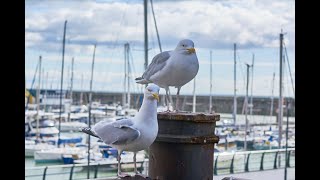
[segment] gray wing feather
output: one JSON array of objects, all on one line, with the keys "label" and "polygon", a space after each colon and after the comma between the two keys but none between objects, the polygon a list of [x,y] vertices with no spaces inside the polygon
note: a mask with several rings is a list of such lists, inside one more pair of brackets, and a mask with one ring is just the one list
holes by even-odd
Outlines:
[{"label": "gray wing feather", "polygon": [[161,70],[165,65],[167,61],[170,57],[170,53],[168,53],[172,51],[165,51],[161,53],[160,53],[153,58],[152,61],[142,76],[144,79],[149,80],[149,78],[157,72]]},{"label": "gray wing feather", "polygon": [[101,121],[96,124],[93,129],[96,134],[107,144],[113,144],[117,145],[126,144],[131,142],[136,139],[140,136],[140,131],[132,127],[133,123],[130,119],[123,119],[110,123],[102,121]]}]

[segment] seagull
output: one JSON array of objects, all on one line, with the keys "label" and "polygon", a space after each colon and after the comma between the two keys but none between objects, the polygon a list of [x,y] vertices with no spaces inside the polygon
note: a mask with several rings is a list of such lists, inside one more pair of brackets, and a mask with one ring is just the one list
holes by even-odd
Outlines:
[{"label": "seagull", "polygon": [[144,98],[140,109],[138,113],[132,118],[118,120],[114,122],[101,121],[96,124],[91,128],[80,128],[80,132],[81,131],[95,137],[99,138],[106,144],[118,150],[118,154],[117,158],[118,162],[118,177],[122,177],[129,176],[128,174],[122,174],[120,166],[121,155],[123,151],[129,151],[134,152],[133,161],[134,159],[134,170],[136,174],[139,174],[137,170],[136,163],[136,152],[146,149],[153,143],[156,138],[158,132],[157,109],[157,103],[159,100],[159,93],[160,87],[154,84],[149,84],[145,89],[144,94]]},{"label": "seagull", "polygon": [[181,87],[189,82],[194,79],[197,74],[199,69],[199,65],[197,56],[195,50],[193,41],[188,39],[181,40],[173,51],[165,51],[156,55],[141,77],[136,78],[136,83],[143,84],[153,83],[165,89],[166,93],[166,97],[167,111],[170,112],[168,103],[169,99],[168,90],[169,92],[169,86],[174,86],[177,88],[176,103],[176,111],[180,110],[179,109],[179,96]]}]

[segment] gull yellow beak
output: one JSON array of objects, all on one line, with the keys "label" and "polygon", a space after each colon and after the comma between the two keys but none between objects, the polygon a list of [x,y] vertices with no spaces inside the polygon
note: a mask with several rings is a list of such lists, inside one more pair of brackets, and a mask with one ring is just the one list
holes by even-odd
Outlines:
[{"label": "gull yellow beak", "polygon": [[159,101],[159,95],[155,93],[151,95],[156,99],[157,99],[158,103]]},{"label": "gull yellow beak", "polygon": [[193,48],[188,48],[187,51],[188,49],[188,53],[189,53],[192,54],[190,53],[195,53],[195,49]]}]

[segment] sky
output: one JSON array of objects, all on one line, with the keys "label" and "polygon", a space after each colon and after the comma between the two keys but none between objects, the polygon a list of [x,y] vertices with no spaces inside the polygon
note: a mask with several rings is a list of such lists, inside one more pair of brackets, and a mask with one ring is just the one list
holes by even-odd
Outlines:
[{"label": "sky", "polygon": [[[294,93],[295,67],[295,1],[291,0],[219,0],[211,1],[203,0],[197,1],[187,0],[183,1],[153,0],[153,4],[161,45],[163,51],[173,50],[181,39],[191,39],[194,43],[199,62],[199,71],[196,77],[196,95],[208,95],[210,91],[210,51],[212,51],[212,95],[234,95],[234,42],[237,46],[236,55],[237,95],[246,95],[246,63],[251,64],[254,55],[253,77],[250,68],[249,95],[251,94],[251,87],[253,96],[279,96],[279,35],[283,29],[286,60],[284,65],[283,90],[283,95],[293,97]],[[141,76],[144,71],[144,25],[143,0],[118,0],[74,1],[58,0],[54,1],[42,0],[31,0],[25,2],[25,65],[26,87],[30,89],[40,56],[42,57],[42,72],[40,88],[60,89],[62,64],[62,44],[64,23],[67,19],[66,37],[64,61],[63,90],[71,87],[71,62],[74,57],[73,90],[89,90],[90,83],[94,44],[97,44],[95,58],[92,91],[122,92],[124,79],[124,44],[128,42],[130,46],[130,64],[131,70],[130,91],[141,93],[144,86],[135,83],[134,79]],[[148,5],[148,62],[150,63],[153,57],[160,52],[157,36],[149,0]],[[193,80],[181,88],[180,94],[193,94]],[[176,88],[170,88],[171,94],[176,94]],[[38,77],[37,75],[33,88],[37,87]],[[164,88],[159,93],[164,94]],[[273,73],[276,77],[273,82]]]}]

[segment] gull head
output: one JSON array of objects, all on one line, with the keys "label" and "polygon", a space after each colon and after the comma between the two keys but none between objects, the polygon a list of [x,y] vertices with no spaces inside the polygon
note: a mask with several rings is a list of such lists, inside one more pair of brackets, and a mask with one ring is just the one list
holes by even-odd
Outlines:
[{"label": "gull head", "polygon": [[159,101],[159,93],[160,87],[154,84],[149,84],[146,88],[144,94],[145,98],[147,98],[151,100],[157,99],[155,100]]},{"label": "gull head", "polygon": [[195,53],[195,50],[193,41],[188,39],[184,39],[180,41],[179,42],[175,50],[176,51],[178,51],[184,54],[191,54]]}]

